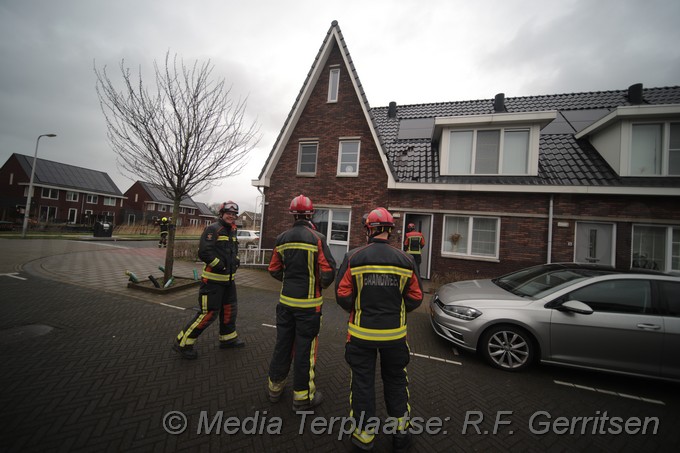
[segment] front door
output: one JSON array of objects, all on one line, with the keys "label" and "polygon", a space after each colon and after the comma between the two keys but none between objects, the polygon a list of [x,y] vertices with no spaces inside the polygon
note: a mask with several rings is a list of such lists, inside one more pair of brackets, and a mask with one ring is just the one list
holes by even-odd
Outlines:
[{"label": "front door", "polygon": [[410,223],[414,223],[417,230],[423,234],[425,241],[425,247],[421,250],[422,258],[420,268],[420,274],[421,278],[428,279],[430,278],[430,267],[431,265],[430,248],[432,237],[432,215],[406,213],[404,217],[404,229],[402,232],[401,238],[402,250],[406,232],[406,226]]},{"label": "front door", "polygon": [[613,245],[614,235],[614,225],[605,223],[577,222],[576,227],[575,252],[575,261],[579,263],[586,263],[604,265],[614,265],[614,249]]}]

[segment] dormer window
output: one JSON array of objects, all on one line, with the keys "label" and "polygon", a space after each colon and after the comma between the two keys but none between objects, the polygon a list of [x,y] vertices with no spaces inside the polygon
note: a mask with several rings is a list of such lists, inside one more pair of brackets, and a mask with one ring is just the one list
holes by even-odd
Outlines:
[{"label": "dormer window", "polygon": [[468,117],[436,118],[434,127],[441,132],[440,157],[440,171],[442,175],[536,175],[538,171],[538,151],[540,128],[555,118],[556,112],[514,114],[506,113]]},{"label": "dormer window", "polygon": [[680,122],[656,122],[654,123],[632,123],[630,167],[630,176],[680,175]]},{"label": "dormer window", "polygon": [[340,68],[331,68],[329,76],[328,97],[327,102],[334,103],[338,101],[339,82],[340,74]]}]

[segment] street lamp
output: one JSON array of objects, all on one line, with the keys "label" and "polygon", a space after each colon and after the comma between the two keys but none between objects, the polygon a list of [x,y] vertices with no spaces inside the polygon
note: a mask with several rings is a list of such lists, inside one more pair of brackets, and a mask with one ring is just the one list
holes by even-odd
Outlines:
[{"label": "street lamp", "polygon": [[31,201],[33,189],[33,184],[36,165],[38,149],[39,141],[41,137],[56,137],[56,134],[42,134],[37,138],[35,151],[33,161],[30,178],[28,192],[27,201],[25,209],[24,219],[23,221],[22,238],[25,238],[27,229]]}]

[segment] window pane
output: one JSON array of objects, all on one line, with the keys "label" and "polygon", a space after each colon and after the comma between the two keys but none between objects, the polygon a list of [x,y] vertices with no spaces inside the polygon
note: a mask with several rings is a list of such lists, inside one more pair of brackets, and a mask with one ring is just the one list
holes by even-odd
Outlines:
[{"label": "window pane", "polygon": [[661,174],[662,129],[660,124],[639,124],[632,127],[631,163],[630,174],[639,176],[650,175],[657,175]]},{"label": "window pane", "polygon": [[316,173],[316,166],[317,144],[302,144],[300,147],[300,160],[299,173]]},{"label": "window pane", "polygon": [[331,230],[330,239],[334,241],[341,241],[345,242],[348,241],[349,217],[349,211],[343,210],[333,210],[332,215],[332,223]]},{"label": "window pane", "polygon": [[340,154],[339,173],[341,174],[345,173],[352,174],[356,174],[358,170],[359,142],[353,141],[351,142],[341,142],[340,147]]},{"label": "window pane", "polygon": [[659,287],[661,295],[661,298],[665,300],[668,306],[668,311],[670,316],[680,317],[680,284],[674,282],[666,281],[659,281]]},{"label": "window pane", "polygon": [[673,228],[672,234],[671,269],[675,271],[680,271],[680,228]]},{"label": "window pane", "polygon": [[337,101],[338,95],[339,80],[340,70],[338,69],[331,69],[329,77],[329,82],[328,101],[333,102]]},{"label": "window pane", "polygon": [[475,174],[498,174],[498,170],[500,138],[500,130],[490,130],[486,131],[477,131],[477,141],[475,159]]},{"label": "window pane", "polygon": [[587,304],[595,311],[606,312],[631,313],[652,313],[651,296],[651,289],[649,280],[614,280],[593,284],[572,292],[568,298],[572,300],[577,300]]},{"label": "window pane", "polygon": [[329,236],[328,225],[329,211],[325,209],[315,209],[312,219],[313,222],[319,231],[327,237]]},{"label": "window pane", "polygon": [[471,246],[473,255],[487,256],[496,256],[496,231],[497,219],[478,218],[473,218],[472,246]]},{"label": "window pane", "polygon": [[680,175],[680,123],[670,123],[670,136],[669,159],[669,175]]},{"label": "window pane", "polygon": [[503,162],[502,172],[505,174],[527,174],[527,167],[529,147],[529,131],[506,131],[504,135]]},{"label": "window pane", "polygon": [[472,154],[472,131],[452,131],[450,134],[448,169],[449,173],[454,174],[470,174],[471,170]]},{"label": "window pane", "polygon": [[633,237],[633,260],[632,267],[665,271],[666,247],[666,227],[644,226],[634,226]]},{"label": "window pane", "polygon": [[467,217],[446,217],[445,220],[444,232],[443,251],[448,252],[467,254],[467,245],[469,218]]}]

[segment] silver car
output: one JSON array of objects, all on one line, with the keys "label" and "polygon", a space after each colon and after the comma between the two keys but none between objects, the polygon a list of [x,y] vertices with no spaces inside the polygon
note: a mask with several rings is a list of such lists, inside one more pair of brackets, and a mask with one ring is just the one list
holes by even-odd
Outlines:
[{"label": "silver car", "polygon": [[535,361],[634,375],[680,381],[680,277],[650,271],[622,272],[609,268],[571,263],[537,265],[494,279],[463,281],[442,285],[431,300],[431,323],[436,333],[464,349],[478,352],[494,367],[510,371],[522,370]]}]

